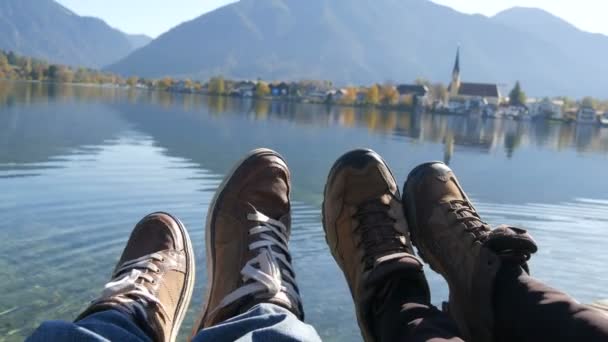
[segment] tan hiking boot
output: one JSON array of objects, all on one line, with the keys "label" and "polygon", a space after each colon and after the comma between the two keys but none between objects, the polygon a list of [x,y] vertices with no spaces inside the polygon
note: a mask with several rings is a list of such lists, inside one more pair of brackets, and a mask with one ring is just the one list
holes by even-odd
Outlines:
[{"label": "tan hiking boot", "polygon": [[140,327],[155,341],[175,341],[177,335],[191,299],[195,275],[195,261],[189,236],[183,224],[177,219],[166,213],[154,213],[143,218],[135,227],[112,276],[112,280],[105,287],[101,297],[93,302],[76,321],[97,312],[113,309],[118,310],[134,318]]},{"label": "tan hiking boot", "polygon": [[507,261],[519,264],[528,272],[527,260],[537,251],[537,246],[531,237],[525,230],[506,226],[500,226],[493,230],[482,220],[464,192],[451,169],[441,162],[422,164],[412,171],[404,187],[404,205],[413,241],[423,259],[447,280],[450,289],[449,310],[450,314],[456,321],[466,340],[485,342],[493,340],[493,293],[495,277],[503,262]]},{"label": "tan hiking boot", "polygon": [[430,295],[427,282],[422,271],[422,262],[415,257],[409,238],[409,234],[400,199],[399,189],[389,168],[379,155],[370,150],[355,150],[344,155],[337,161],[330,172],[325,189],[323,208],[323,222],[327,242],[335,259],[344,273],[354,301],[359,325],[364,338],[367,342],[377,340],[378,334],[373,331],[375,297],[381,295],[376,292],[383,281],[396,272],[413,271],[416,286],[423,289],[423,295],[430,303]]},{"label": "tan hiking boot", "polygon": [[231,171],[220,186],[210,207],[207,218],[206,235],[208,284],[205,304],[199,320],[195,325],[193,335],[204,328],[213,326],[237,315],[260,303],[272,303],[286,308],[302,319],[304,315],[287,244],[290,236],[290,173],[286,164],[280,155],[273,151],[265,149],[259,149],[251,152]]}]

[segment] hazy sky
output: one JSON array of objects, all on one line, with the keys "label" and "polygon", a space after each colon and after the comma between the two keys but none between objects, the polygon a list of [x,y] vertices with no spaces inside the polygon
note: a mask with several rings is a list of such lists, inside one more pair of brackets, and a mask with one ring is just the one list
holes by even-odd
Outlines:
[{"label": "hazy sky", "polygon": [[[129,33],[143,33],[155,37],[180,23],[197,17],[204,13],[234,1],[228,0],[175,0],[171,1],[163,0],[56,0],[81,15],[97,16],[105,20],[112,26]],[[465,13],[481,13],[487,15],[493,15],[500,11],[514,6],[539,7],[567,20],[584,30],[594,32],[608,34],[608,2],[603,0],[452,0],[432,0],[435,2],[447,5]]]}]

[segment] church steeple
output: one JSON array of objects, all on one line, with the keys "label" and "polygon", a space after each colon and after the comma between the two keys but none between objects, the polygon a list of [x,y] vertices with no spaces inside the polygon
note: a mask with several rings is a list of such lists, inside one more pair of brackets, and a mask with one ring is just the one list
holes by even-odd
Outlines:
[{"label": "church steeple", "polygon": [[456,58],[454,67],[453,72],[453,76],[459,76],[460,74],[460,47],[458,47],[457,50]]},{"label": "church steeple", "polygon": [[450,86],[450,95],[453,96],[457,96],[459,92],[461,82],[460,79],[460,45],[457,49],[456,59],[455,62],[452,76],[452,80]]}]

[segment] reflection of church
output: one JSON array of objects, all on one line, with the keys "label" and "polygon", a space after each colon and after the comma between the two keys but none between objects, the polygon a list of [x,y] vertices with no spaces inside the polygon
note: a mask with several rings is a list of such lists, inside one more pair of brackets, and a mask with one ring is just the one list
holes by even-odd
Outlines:
[{"label": "reflection of church", "polygon": [[500,103],[500,92],[497,84],[477,83],[461,82],[460,71],[460,48],[458,48],[452,76],[452,80],[448,89],[450,98],[450,107],[464,107],[469,108],[481,104],[488,104],[496,106]]}]

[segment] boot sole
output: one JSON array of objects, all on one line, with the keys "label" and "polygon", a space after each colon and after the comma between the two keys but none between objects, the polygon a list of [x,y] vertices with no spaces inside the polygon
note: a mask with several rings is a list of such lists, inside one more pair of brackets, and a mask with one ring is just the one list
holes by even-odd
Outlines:
[{"label": "boot sole", "polygon": [[179,333],[179,331],[189,307],[193,292],[195,280],[195,260],[192,243],[184,224],[176,217],[168,213],[162,212],[158,212],[156,213],[166,215],[170,217],[175,221],[176,221],[184,239],[184,249],[186,256],[186,283],[180,297],[180,302],[178,302],[176,316],[174,320],[174,323],[169,342],[175,342]]},{"label": "boot sole", "polygon": [[252,158],[257,157],[263,154],[271,154],[277,157],[286,164],[284,158],[279,154],[272,150],[264,148],[260,148],[252,151],[236,163],[224,178],[222,182],[217,189],[209,207],[208,213],[206,219],[205,238],[206,248],[207,282],[211,285],[206,288],[202,310],[200,316],[195,322],[191,338],[195,336],[202,328],[203,330],[202,324],[208,314],[209,308],[209,300],[213,291],[214,275],[215,249],[212,242],[214,239],[214,231],[211,229],[216,205],[221,195],[225,189],[228,183],[233,177],[237,170],[247,161]]}]

